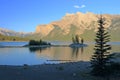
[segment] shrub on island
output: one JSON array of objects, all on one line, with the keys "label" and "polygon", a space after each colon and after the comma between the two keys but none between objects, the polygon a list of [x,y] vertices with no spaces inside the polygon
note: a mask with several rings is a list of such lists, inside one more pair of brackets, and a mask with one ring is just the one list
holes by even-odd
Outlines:
[{"label": "shrub on island", "polygon": [[50,45],[52,44],[41,40],[40,41],[32,40],[31,40],[29,42],[29,46],[38,45]]}]

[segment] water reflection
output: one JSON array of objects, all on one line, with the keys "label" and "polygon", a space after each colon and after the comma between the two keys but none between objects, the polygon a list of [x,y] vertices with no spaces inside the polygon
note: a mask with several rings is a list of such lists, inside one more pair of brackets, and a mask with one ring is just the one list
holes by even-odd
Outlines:
[{"label": "water reflection", "polygon": [[[63,46],[59,47],[51,47],[37,48],[33,47],[35,48],[29,48],[30,54],[31,52],[35,54],[32,55],[35,55],[35,58],[40,61],[42,61],[39,63],[61,63],[71,61],[89,61],[91,59],[91,55],[92,55],[94,51],[93,48],[94,50],[94,45],[90,45],[87,47],[76,48],[66,47],[61,47]],[[112,51],[116,52],[114,51],[118,51],[120,50],[120,46],[113,46],[113,47]]]},{"label": "water reflection", "polygon": [[36,54],[36,55],[39,59],[43,58],[49,61],[78,61],[82,59],[82,55],[84,52],[84,47],[78,48],[64,47],[30,47],[29,50],[31,52]]},{"label": "water reflection", "polygon": [[84,53],[84,47],[80,47],[82,48],[70,48],[72,49],[72,53],[71,57],[75,59],[73,60],[77,60],[79,57],[80,56]]},{"label": "water reflection", "polygon": [[84,51],[84,47],[81,47],[81,55]]},{"label": "water reflection", "polygon": [[[89,61],[91,58],[91,56],[94,52],[94,44],[90,44],[89,46],[88,44],[88,47],[75,48],[67,47],[51,47],[37,48],[33,47],[35,48],[29,48],[25,47],[21,48],[17,47],[19,48],[0,48],[0,65],[16,65],[31,64],[36,64],[51,63],[57,63],[68,62],[69,60],[72,61]],[[120,52],[120,42],[119,44],[115,45],[117,44],[112,45],[112,48],[111,53],[116,52]],[[50,60],[58,60],[57,62],[53,61],[47,61]],[[62,61],[59,61],[60,60]],[[65,60],[67,61],[64,61]]]},{"label": "water reflection", "polygon": [[29,51],[32,52],[34,52],[39,51],[41,54],[42,51],[47,49],[47,47],[29,47]]},{"label": "water reflection", "polygon": [[78,58],[76,57],[78,57],[79,49],[80,48],[72,48],[72,57]]}]

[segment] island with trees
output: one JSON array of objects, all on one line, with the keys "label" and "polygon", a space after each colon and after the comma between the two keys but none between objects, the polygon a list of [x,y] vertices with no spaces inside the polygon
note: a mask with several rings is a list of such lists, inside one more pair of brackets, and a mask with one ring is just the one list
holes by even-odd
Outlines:
[{"label": "island with trees", "polygon": [[30,40],[28,44],[23,47],[50,47],[51,45],[51,43],[44,41],[41,39],[39,41],[35,40]]},{"label": "island with trees", "polygon": [[79,35],[76,35],[72,37],[72,41],[73,43],[69,45],[70,47],[74,48],[78,47],[76,48],[82,47],[86,47],[87,45],[88,44],[84,44],[84,40],[85,39],[81,38],[81,43],[80,40]]}]

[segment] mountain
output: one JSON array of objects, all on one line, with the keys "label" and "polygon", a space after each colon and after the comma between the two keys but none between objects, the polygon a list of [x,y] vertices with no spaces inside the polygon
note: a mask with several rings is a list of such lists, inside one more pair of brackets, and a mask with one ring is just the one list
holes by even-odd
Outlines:
[{"label": "mountain", "polygon": [[22,37],[26,34],[22,32],[17,32],[3,28],[0,28],[0,34],[7,36],[20,36]]},{"label": "mountain", "polygon": [[[42,25],[38,25],[36,28],[35,34],[39,35],[41,39],[42,38],[48,40],[71,40],[71,37],[77,34],[78,35],[88,41],[93,41],[95,36],[95,31],[97,31],[98,24],[97,21],[99,18],[101,16],[90,12],[84,13],[78,12],[74,14],[69,14],[67,13],[61,20],[52,22],[49,24]],[[102,14],[102,15],[105,19],[105,24],[106,22],[105,27],[108,31],[109,29],[109,31],[111,35],[111,40],[114,41],[120,41],[120,37],[117,36],[120,34],[120,15],[114,15],[106,14]]]},{"label": "mountain", "polygon": [[22,32],[18,32],[11,30],[6,29],[4,28],[0,28],[0,34],[6,36],[12,36],[23,37],[23,38],[31,35],[35,33],[33,32],[28,32],[30,33]]},{"label": "mountain", "polygon": [[[100,15],[89,12],[85,13],[77,12],[78,13],[71,14],[67,13],[61,20],[52,22],[48,24],[40,25],[39,24],[36,28],[36,31],[28,33],[22,32],[18,32],[6,29],[0,28],[0,34],[6,36],[15,36],[25,38],[40,40],[40,39],[49,40],[54,40],[67,41],[71,41],[72,36],[78,35],[86,41],[94,41],[95,37],[95,33],[97,30],[98,24],[97,22],[100,16]],[[105,27],[109,32],[111,36],[111,41],[120,41],[120,36],[119,38],[120,30],[120,15],[114,15],[106,14],[102,14],[102,15],[105,19]]]},{"label": "mountain", "polygon": [[16,41],[14,40],[19,41],[27,41],[31,39],[28,37],[27,36],[34,34],[32,33],[19,32],[16,32],[12,30],[9,30],[4,28],[0,28],[0,41]]},{"label": "mountain", "polygon": [[30,38],[25,38],[14,36],[7,36],[0,34],[0,41],[28,41],[29,39]]}]

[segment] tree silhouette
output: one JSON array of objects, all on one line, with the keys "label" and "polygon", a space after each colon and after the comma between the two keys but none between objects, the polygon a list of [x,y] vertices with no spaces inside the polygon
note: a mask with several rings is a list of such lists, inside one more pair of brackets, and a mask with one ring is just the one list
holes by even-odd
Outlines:
[{"label": "tree silhouette", "polygon": [[77,44],[79,44],[79,35],[75,35],[75,39]]},{"label": "tree silhouette", "polygon": [[76,38],[72,37],[72,42],[75,43],[76,43],[75,39]]},{"label": "tree silhouette", "polygon": [[110,41],[110,37],[109,39],[110,36],[104,27],[105,23],[105,20],[102,16],[102,14],[98,21],[98,26],[99,24],[98,31],[96,33],[95,46],[94,51],[95,49],[94,55],[92,55],[91,64],[92,70],[91,71],[92,75],[97,76],[105,76],[109,74],[107,67],[108,64],[109,66],[110,61],[109,54],[110,52],[109,51],[111,48],[111,46],[106,43]]},{"label": "tree silhouette", "polygon": [[84,43],[84,39],[82,37],[81,39],[81,44],[83,44]]},{"label": "tree silhouette", "polygon": [[79,35],[74,35],[76,36],[72,37],[72,42],[75,43],[79,44]]}]

